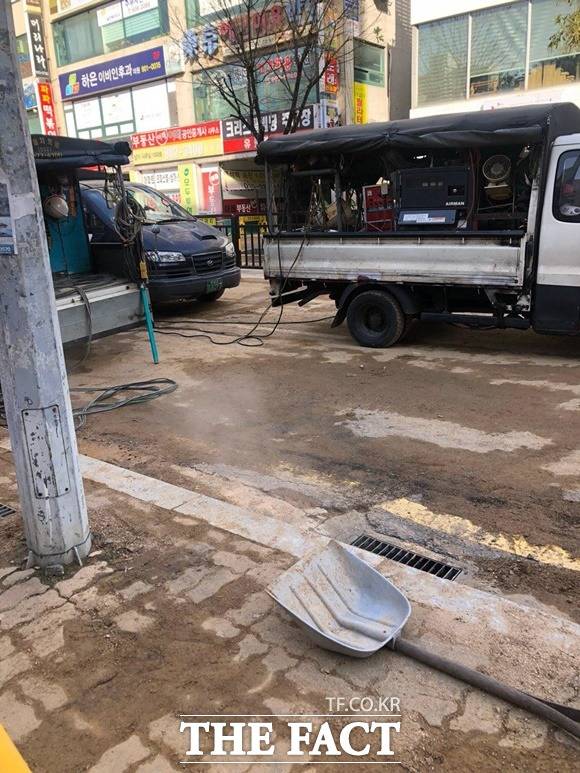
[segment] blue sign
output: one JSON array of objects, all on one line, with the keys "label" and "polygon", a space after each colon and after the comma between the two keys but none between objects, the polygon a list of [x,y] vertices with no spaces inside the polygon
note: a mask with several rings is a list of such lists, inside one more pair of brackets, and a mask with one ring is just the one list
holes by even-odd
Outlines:
[{"label": "blue sign", "polygon": [[163,47],[159,46],[124,57],[115,59],[102,63],[68,72],[59,76],[60,91],[63,100],[68,100],[118,88],[121,88],[145,81],[165,76],[166,72]]},{"label": "blue sign", "polygon": [[37,99],[35,85],[34,83],[30,83],[23,85],[24,99],[25,110],[31,110],[37,106]]}]

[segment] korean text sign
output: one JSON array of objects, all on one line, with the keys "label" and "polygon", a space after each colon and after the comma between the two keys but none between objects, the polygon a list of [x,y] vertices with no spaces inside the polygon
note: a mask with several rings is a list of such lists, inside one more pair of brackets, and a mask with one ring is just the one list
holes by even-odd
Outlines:
[{"label": "korean text sign", "polygon": [[68,72],[59,76],[60,89],[63,100],[68,100],[117,88],[121,88],[156,78],[163,77],[166,73],[163,47],[159,46],[124,57]]}]

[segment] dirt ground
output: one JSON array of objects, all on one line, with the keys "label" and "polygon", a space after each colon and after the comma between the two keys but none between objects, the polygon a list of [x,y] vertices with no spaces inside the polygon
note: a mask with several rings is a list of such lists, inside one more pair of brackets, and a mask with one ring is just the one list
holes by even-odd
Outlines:
[{"label": "dirt ground", "polygon": [[[202,338],[159,337],[161,364],[152,366],[143,329],[95,341],[85,365],[71,376],[71,386],[101,386],[157,377],[175,378],[179,390],[150,403],[90,418],[78,434],[80,450],[88,456],[181,487],[310,534],[334,536],[347,542],[366,533],[461,567],[456,586],[496,592],[565,621],[578,620],[578,517],[580,505],[580,342],[518,333],[477,332],[438,326],[420,327],[395,350],[364,350],[353,344],[345,327],[332,331],[326,321],[282,326],[259,347],[217,346]],[[118,492],[89,478],[86,486],[95,553],[84,570],[61,577],[16,573],[25,548],[18,516],[0,519],[0,716],[34,773],[164,773],[181,768],[185,744],[178,731],[178,713],[324,713],[326,696],[401,695],[403,723],[397,749],[403,770],[411,771],[576,770],[578,747],[539,721],[390,652],[367,662],[338,657],[313,647],[264,592],[268,583],[296,560],[285,551],[265,547],[258,517],[255,540],[236,537],[199,519]],[[493,670],[523,689],[549,694],[549,679],[563,691],[552,698],[577,703],[578,686],[569,675],[576,653],[561,639],[558,662],[537,658],[537,668],[522,655],[518,674],[516,644],[497,645],[497,631],[490,644],[456,643],[467,664]],[[206,321],[199,328],[225,330],[208,320],[245,320],[235,331],[242,332],[267,302],[266,285],[252,279],[214,304],[166,310],[156,316],[162,327],[177,314]],[[19,507],[10,456],[0,450],[0,501]],[[332,306],[320,300],[304,309],[289,308],[283,322],[317,319],[332,313]],[[433,637],[418,609],[410,635]],[[253,769],[252,766],[195,766],[207,771]],[[255,767],[256,771],[288,771],[288,764]]]},{"label": "dirt ground", "polygon": [[[327,321],[298,325],[284,324],[260,347],[217,346],[202,338],[159,336],[161,365],[151,365],[143,330],[98,340],[83,371],[72,376],[72,384],[95,386],[157,376],[173,377],[180,385],[177,392],[150,405],[99,416],[79,433],[81,451],[178,484],[193,477],[200,489],[238,503],[247,499],[247,485],[263,491],[272,485],[290,506],[326,510],[314,515],[332,533],[348,522],[388,538],[397,538],[451,559],[464,570],[464,580],[520,596],[530,596],[580,620],[578,571],[570,571],[570,560],[537,561],[549,545],[578,558],[580,538],[580,341],[517,331],[474,331],[438,325],[419,325],[399,348],[388,350],[362,349],[351,340],[346,325],[332,331]],[[161,324],[179,314],[199,320],[254,320],[268,301],[265,282],[247,281],[214,304],[173,308],[157,316]],[[384,504],[403,498],[445,518],[444,529],[417,524],[416,520],[389,517]],[[304,308],[287,307],[282,322],[300,322],[332,315],[333,305],[320,300]],[[313,492],[259,478],[285,473],[308,477],[327,494]],[[199,324],[199,329],[241,332],[248,330],[248,323],[239,326]],[[489,548],[503,542],[509,547],[507,553]],[[467,521],[472,538],[463,539]]]}]

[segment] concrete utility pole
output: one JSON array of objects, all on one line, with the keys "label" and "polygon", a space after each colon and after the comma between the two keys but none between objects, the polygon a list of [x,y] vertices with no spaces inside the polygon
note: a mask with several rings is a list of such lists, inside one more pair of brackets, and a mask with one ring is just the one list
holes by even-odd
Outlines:
[{"label": "concrete utility pole", "polygon": [[60,336],[41,205],[33,154],[24,108],[23,94],[16,54],[11,6],[8,0],[0,1],[0,376],[17,477],[30,564],[44,566],[81,561],[90,551],[91,543],[66,372]]}]

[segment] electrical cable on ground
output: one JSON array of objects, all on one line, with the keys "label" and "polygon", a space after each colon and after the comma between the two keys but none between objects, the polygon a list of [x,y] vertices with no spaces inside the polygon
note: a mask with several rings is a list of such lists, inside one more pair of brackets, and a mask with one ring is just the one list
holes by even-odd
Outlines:
[{"label": "electrical cable on ground", "polygon": [[[71,394],[78,393],[96,394],[97,395],[84,405],[73,408],[73,414],[77,428],[85,426],[87,417],[94,414],[108,412],[127,406],[141,404],[170,393],[177,389],[178,384],[170,378],[159,378],[138,382],[131,382],[122,384],[100,387],[70,387]],[[0,391],[0,425],[6,426],[6,416],[4,402]]]}]

